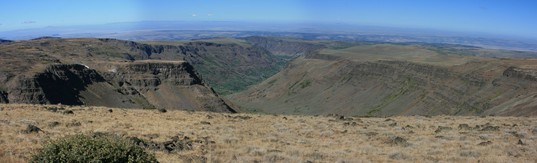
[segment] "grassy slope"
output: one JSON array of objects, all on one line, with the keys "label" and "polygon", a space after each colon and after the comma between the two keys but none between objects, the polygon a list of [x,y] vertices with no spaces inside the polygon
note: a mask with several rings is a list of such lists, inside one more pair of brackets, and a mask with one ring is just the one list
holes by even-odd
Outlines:
[{"label": "grassy slope", "polygon": [[[76,64],[85,64],[91,66],[91,68],[101,68],[98,66],[92,66],[104,62],[117,62],[126,61],[123,57],[123,53],[129,53],[136,59],[142,59],[140,55],[143,51],[126,46],[122,42],[118,41],[107,42],[96,39],[88,38],[80,38],[78,39],[48,39],[24,41],[17,42],[0,46],[0,58],[2,63],[6,63],[7,65],[2,67],[2,71],[9,73],[18,73],[39,71],[47,65],[53,63]],[[181,59],[177,57],[176,59]]]},{"label": "grassy slope", "polygon": [[[448,116],[423,117],[419,116],[380,118],[361,118],[355,117],[342,120],[338,117],[328,116],[309,116],[246,114],[222,114],[202,112],[170,111],[166,113],[160,113],[154,110],[120,109],[114,108],[109,113],[108,108],[94,107],[65,107],[69,110],[73,110],[74,114],[47,111],[46,108],[59,106],[19,105],[0,105],[0,162],[23,162],[46,142],[68,135],[80,133],[101,132],[136,137],[157,142],[167,141],[174,136],[187,136],[194,140],[193,149],[170,153],[155,151],[157,158],[160,162],[178,162],[199,161],[205,158],[209,162],[252,162],[256,161],[267,162],[334,162],[338,161],[353,162],[361,161],[382,162],[435,162],[439,161],[458,162],[531,162],[537,161],[537,119],[520,117],[488,117],[484,118],[467,116],[452,117]],[[471,127],[479,125],[500,127],[498,131],[489,131],[458,129],[459,124],[467,124]],[[43,132],[27,134],[21,133],[29,123],[42,128]],[[59,122],[59,126],[53,127],[47,126],[51,122]],[[403,138],[406,142],[393,142],[397,137]],[[437,131],[440,126],[452,128]],[[517,145],[519,139],[526,145]],[[202,142],[214,141],[208,145]]]},{"label": "grassy slope", "polygon": [[247,70],[238,71],[234,68],[230,67],[226,63],[210,58],[205,58],[205,64],[201,66],[197,66],[196,68],[199,73],[205,76],[211,75],[213,78],[207,80],[208,84],[220,95],[226,95],[238,92],[247,89],[249,86],[254,85],[264,80],[280,71],[287,62],[288,58],[284,56],[274,56],[273,61],[270,66],[264,67],[260,67],[254,68],[257,66],[250,65],[251,68]]},{"label": "grassy slope", "polygon": [[[469,115],[484,114],[482,109],[493,109],[485,114],[505,113],[506,108],[496,108],[502,103],[511,100],[521,99],[527,101],[533,94],[534,86],[523,81],[516,81],[516,85],[512,80],[502,78],[502,72],[510,66],[529,67],[536,66],[534,60],[520,59],[497,59],[465,55],[473,52],[468,50],[463,54],[455,54],[453,49],[459,46],[448,47],[437,45],[426,48],[420,45],[368,44],[361,45],[323,49],[317,54],[296,59],[280,73],[253,87],[248,90],[227,97],[245,110],[275,113],[300,114],[316,114],[335,113],[355,115],[383,115],[401,114],[408,115],[419,114],[423,115],[450,114]],[[522,106],[527,107],[535,105],[528,102],[521,106],[512,101],[502,107],[513,108]],[[391,61],[406,61],[402,63],[391,64],[378,60]],[[492,81],[500,81],[504,83],[500,86],[492,85]],[[422,64],[421,68],[413,69],[412,63]],[[518,115],[536,113],[525,110]],[[518,52],[510,51],[506,56],[515,55]],[[446,75],[440,75],[445,71]],[[507,115],[515,115],[511,112]]]},{"label": "grassy slope", "polygon": [[409,45],[380,44],[374,44],[372,45],[364,45],[354,46],[346,48],[340,49],[324,49],[319,52],[322,55],[328,55],[335,56],[349,60],[356,61],[366,61],[389,60],[409,61],[418,63],[422,63],[436,65],[446,66],[463,64],[469,61],[485,60],[481,58],[463,55],[449,55],[441,53],[435,49],[428,49],[417,46]]}]

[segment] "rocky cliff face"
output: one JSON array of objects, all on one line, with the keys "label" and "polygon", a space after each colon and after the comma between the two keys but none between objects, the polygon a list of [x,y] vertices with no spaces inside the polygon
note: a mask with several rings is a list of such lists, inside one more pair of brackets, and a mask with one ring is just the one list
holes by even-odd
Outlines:
[{"label": "rocky cliff face", "polygon": [[191,65],[186,62],[180,61],[139,61],[141,62],[115,64],[109,65],[107,72],[103,72],[104,77],[112,86],[116,88],[119,93],[129,96],[143,96],[151,106],[161,108],[178,108],[188,110],[203,110],[223,112],[235,112],[221,100],[212,89],[206,86],[196,73]]},{"label": "rocky cliff face", "polygon": [[[102,66],[111,68],[106,71],[97,71],[81,64],[63,64],[49,65],[42,71],[29,76],[21,75],[11,80],[7,87],[7,92],[2,92],[0,98],[2,103],[25,103],[48,104],[86,105],[106,106],[115,107],[159,108],[193,110],[202,110],[222,112],[235,112],[230,108],[209,88],[205,86],[188,63],[180,61],[171,62],[161,61],[142,61],[140,62],[107,63]],[[156,97],[160,95],[165,97]]]},{"label": "rocky cliff face", "polygon": [[62,65],[50,65],[42,72],[37,73],[30,76],[19,76],[10,82],[7,93],[8,101],[12,103],[24,103],[55,104],[60,103],[72,105],[78,105],[82,104],[78,96],[79,92],[85,89],[85,86],[95,82],[103,82],[104,80],[95,70],[87,69],[85,66],[76,64],[66,65],[60,64]]},{"label": "rocky cliff face", "polygon": [[[142,44],[134,42],[109,39],[77,39],[41,38],[35,40],[10,43],[0,46],[0,61],[2,65],[0,69],[0,85],[0,102],[7,103],[63,104],[72,105],[87,105],[132,108],[157,108],[227,112],[234,112],[212,89],[208,87],[192,65],[181,59],[188,58],[199,58],[190,61],[205,62],[200,55],[203,51],[203,46],[211,45],[196,45],[178,46]],[[218,45],[214,45],[213,52],[218,50]]]},{"label": "rocky cliff face", "polygon": [[107,81],[113,81],[113,85],[120,87],[120,92],[127,94],[131,94],[130,90],[135,90],[139,92],[151,91],[152,90],[157,90],[158,86],[166,82],[179,86],[203,85],[202,81],[198,78],[191,65],[181,61],[140,61],[142,62],[129,63],[113,64],[109,65],[108,71],[103,73]]},{"label": "rocky cliff face", "polygon": [[143,44],[134,42],[111,39],[100,39],[100,41],[120,47],[125,47],[126,50],[132,52],[127,55],[137,60],[142,59],[175,60],[184,60],[190,63],[199,73],[204,80],[220,94],[227,94],[246,89],[250,85],[255,84],[271,76],[279,71],[288,61],[280,57],[277,57],[263,48],[256,46],[249,47],[231,43],[227,44],[199,41],[189,42],[179,45],[173,45]]},{"label": "rocky cliff face", "polygon": [[[0,84],[0,101],[5,102],[53,103],[61,103],[56,99],[51,98],[56,94],[48,90],[59,89],[54,87],[46,87],[51,83],[71,82],[80,79],[62,76],[62,74],[78,73],[79,70],[56,70],[58,74],[45,68],[51,65],[86,65],[97,72],[104,81],[92,81],[88,84],[84,77],[76,82],[84,86],[73,85],[71,90],[62,90],[55,95],[67,95],[74,98],[60,102],[66,104],[85,104],[121,107],[154,107],[198,109],[203,106],[207,107],[211,110],[225,110],[224,104],[209,86],[213,87],[220,93],[228,93],[243,89],[276,73],[287,61],[276,57],[266,50],[259,47],[246,46],[230,43],[217,43],[202,41],[197,41],[175,44],[148,44],[112,39],[78,39],[40,38],[35,40],[25,41],[20,41],[0,45],[0,82],[9,84]],[[198,103],[184,102],[176,105],[171,102],[166,102],[156,98],[167,99],[171,101],[178,101],[167,97],[181,98],[190,101],[207,101]],[[167,62],[141,64],[143,60],[185,61],[189,64],[178,64]],[[190,98],[187,93],[197,94]]]},{"label": "rocky cliff face", "polygon": [[247,37],[243,39],[249,42],[254,46],[257,46],[266,49],[275,55],[279,55],[295,57],[304,55],[312,53],[317,50],[323,48],[323,45],[315,43],[306,42],[302,40],[299,41],[297,40],[281,39],[266,37],[251,36],[253,37]]},{"label": "rocky cliff face", "polygon": [[246,89],[249,86],[258,83],[267,78],[277,73],[285,65],[286,60],[276,57],[266,50],[258,47],[247,47],[236,45],[226,45],[201,42],[203,43],[190,43],[185,46],[187,47],[194,48],[185,51],[185,60],[192,62],[194,67],[199,71],[203,78],[221,94],[227,94]]}]

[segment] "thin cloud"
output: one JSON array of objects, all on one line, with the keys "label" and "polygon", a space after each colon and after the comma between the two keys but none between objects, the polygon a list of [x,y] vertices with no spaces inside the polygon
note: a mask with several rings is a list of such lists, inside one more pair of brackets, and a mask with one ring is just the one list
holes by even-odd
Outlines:
[{"label": "thin cloud", "polygon": [[209,13],[206,15],[210,17],[211,16],[213,16],[213,14]]},{"label": "thin cloud", "polygon": [[21,22],[21,24],[34,24],[38,22],[35,21],[25,21]]},{"label": "thin cloud", "polygon": [[192,17],[196,17],[197,16],[194,12],[192,15]]}]

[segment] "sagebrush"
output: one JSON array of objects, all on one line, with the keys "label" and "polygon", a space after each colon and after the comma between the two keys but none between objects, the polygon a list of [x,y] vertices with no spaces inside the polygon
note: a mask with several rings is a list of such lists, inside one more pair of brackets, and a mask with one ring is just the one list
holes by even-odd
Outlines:
[{"label": "sagebrush", "polygon": [[127,139],[118,136],[110,135],[83,135],[79,134],[79,135],[68,136],[52,142],[44,146],[44,148],[34,155],[32,157],[31,162],[103,162],[116,163],[123,162],[158,162],[153,154],[145,152],[143,148],[136,145]]}]

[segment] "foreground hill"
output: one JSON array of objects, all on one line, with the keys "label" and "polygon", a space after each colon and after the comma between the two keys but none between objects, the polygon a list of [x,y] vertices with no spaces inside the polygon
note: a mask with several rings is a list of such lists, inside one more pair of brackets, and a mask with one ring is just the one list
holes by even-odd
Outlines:
[{"label": "foreground hill", "polygon": [[128,137],[149,152],[154,152],[159,162],[364,162],[525,162],[537,162],[537,119],[525,117],[502,117],[440,116],[428,117],[416,116],[381,118],[369,118],[334,116],[315,116],[240,114],[202,112],[172,111],[163,113],[152,110],[108,108],[98,107],[79,107],[2,104],[0,108],[0,162],[25,162],[32,153],[40,149],[44,143],[69,135],[84,133],[89,134],[111,134]]},{"label": "foreground hill", "polygon": [[[395,115],[508,115],[516,116],[537,115],[537,59],[516,58],[535,55],[532,53],[475,48],[466,46],[446,45],[396,44],[368,43],[336,48],[328,47],[293,60],[287,67],[277,74],[257,85],[245,91],[229,96],[229,98],[245,110],[273,113],[308,114],[312,115],[334,113],[348,115],[374,116]],[[492,57],[515,57],[501,59]]]}]

